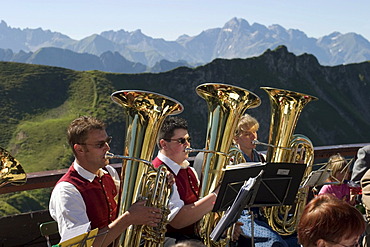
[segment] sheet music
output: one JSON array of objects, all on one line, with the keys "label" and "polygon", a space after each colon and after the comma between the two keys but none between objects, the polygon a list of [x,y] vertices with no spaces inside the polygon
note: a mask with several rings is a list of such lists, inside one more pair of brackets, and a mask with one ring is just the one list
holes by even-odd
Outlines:
[{"label": "sheet music", "polygon": [[330,170],[319,170],[315,171],[312,171],[304,182],[305,183],[301,186],[304,187],[311,187],[316,186],[323,185],[329,177],[330,175]]},{"label": "sheet music", "polygon": [[[97,228],[96,228],[92,230],[81,234],[65,241],[61,242],[57,245],[54,246],[61,247],[88,247],[92,246],[95,239],[99,235],[98,233],[99,229]],[[100,234],[105,234],[108,232],[104,232]]]},{"label": "sheet music", "polygon": [[225,170],[240,169],[240,168],[251,167],[261,166],[265,165],[265,163],[259,162],[245,162],[247,163],[242,163],[234,165],[227,165]]},{"label": "sheet music", "polygon": [[217,241],[218,241],[221,236],[226,229],[238,220],[240,216],[242,211],[248,203],[250,200],[253,193],[251,193],[253,188],[256,183],[258,177],[261,177],[259,176],[251,178],[249,178],[243,185],[239,191],[232,205],[232,206],[229,207],[212,232],[210,236],[212,240]]}]

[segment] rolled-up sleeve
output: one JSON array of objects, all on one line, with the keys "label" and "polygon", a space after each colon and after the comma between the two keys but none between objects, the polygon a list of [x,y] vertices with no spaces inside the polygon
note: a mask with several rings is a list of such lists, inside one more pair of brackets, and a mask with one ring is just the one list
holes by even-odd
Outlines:
[{"label": "rolled-up sleeve", "polygon": [[168,219],[170,223],[173,219],[184,205],[184,201],[180,199],[176,184],[174,184],[172,190],[171,196],[170,197],[168,206],[170,211],[170,214],[168,215]]},{"label": "rolled-up sleeve", "polygon": [[87,224],[90,222],[86,213],[86,206],[83,199],[81,195],[75,186],[67,182],[59,182],[55,187],[52,193],[50,200],[49,207],[49,211],[52,218],[58,223],[58,227],[59,233],[61,237],[61,242],[72,237],[82,234],[84,232],[79,232],[74,229],[79,226]]}]

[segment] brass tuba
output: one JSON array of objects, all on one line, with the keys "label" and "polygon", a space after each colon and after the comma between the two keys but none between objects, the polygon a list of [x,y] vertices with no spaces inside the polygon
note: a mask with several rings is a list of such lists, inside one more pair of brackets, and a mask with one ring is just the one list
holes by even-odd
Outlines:
[{"label": "brass tuba", "polygon": [[169,115],[180,114],[183,110],[182,104],[168,97],[151,92],[141,91],[124,90],[115,92],[111,96],[112,100],[123,107],[126,117],[126,137],[124,147],[124,156],[106,155],[106,158],[122,158],[123,160],[118,215],[123,214],[138,198],[143,197],[147,198],[147,206],[161,208],[163,215],[162,222],[156,228],[139,225],[130,226],[120,237],[118,241],[118,246],[139,246],[141,241],[145,243],[141,246],[160,246],[163,244],[167,221],[167,217],[169,212],[167,206],[171,189],[167,186],[166,177],[166,168],[163,166],[156,171],[148,160],[152,159],[154,149],[156,142],[157,134],[165,118]]},{"label": "brass tuba", "polygon": [[[307,165],[302,181],[303,182],[311,172],[314,157],[313,150],[313,146],[310,140],[305,136],[297,134],[293,135],[297,121],[304,106],[310,102],[317,99],[316,97],[296,92],[286,90],[267,87],[260,87],[266,91],[269,97],[271,105],[271,116],[268,146],[266,157],[267,162],[277,163],[281,162],[296,163],[302,162]],[[308,191],[308,187],[299,189],[296,198],[294,207],[286,205],[280,206],[265,207],[261,208],[262,213],[266,218],[272,229],[281,235],[291,235],[296,231],[296,227],[307,201]]]},{"label": "brass tuba", "polygon": [[[205,146],[205,150],[208,150],[204,157],[202,165],[202,174],[200,188],[200,199],[215,190],[223,176],[223,170],[229,161],[227,155],[220,155],[217,153],[228,153],[230,149],[237,124],[246,109],[258,107],[261,102],[259,97],[251,92],[242,88],[226,84],[204,83],[195,88],[198,95],[205,99],[208,105],[209,114],[208,119],[207,134]],[[227,238],[216,243],[210,239],[211,233],[219,220],[222,216],[222,213],[216,212],[210,212],[203,217],[199,223],[199,235],[207,246],[221,246],[226,244],[229,239]]]},{"label": "brass tuba", "polygon": [[27,178],[26,174],[20,163],[13,157],[12,157],[10,153],[4,149],[0,147],[0,187],[1,187],[9,183],[13,185],[22,185],[26,182]]}]

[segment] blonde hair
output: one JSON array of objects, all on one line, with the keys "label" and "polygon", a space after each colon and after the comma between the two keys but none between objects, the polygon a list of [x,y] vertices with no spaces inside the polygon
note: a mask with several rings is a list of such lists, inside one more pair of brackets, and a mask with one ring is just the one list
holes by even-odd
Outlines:
[{"label": "blonde hair", "polygon": [[348,162],[347,161],[344,157],[339,154],[335,154],[337,155],[333,155],[329,158],[328,165],[331,170],[331,173],[334,178],[335,176],[338,172],[345,173],[348,171],[348,165],[347,167]]},{"label": "blonde hair", "polygon": [[259,123],[258,122],[255,118],[248,114],[244,114],[239,121],[235,132],[235,136],[238,136],[242,134],[242,133],[251,129],[254,128],[255,131],[258,131],[259,127]]}]

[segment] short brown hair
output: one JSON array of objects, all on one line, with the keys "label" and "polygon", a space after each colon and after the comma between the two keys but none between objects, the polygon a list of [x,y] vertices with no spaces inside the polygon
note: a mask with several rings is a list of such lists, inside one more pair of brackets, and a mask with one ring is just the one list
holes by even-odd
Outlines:
[{"label": "short brown hair", "polygon": [[361,235],[365,229],[365,221],[362,214],[357,209],[346,202],[341,200],[330,194],[322,194],[311,200],[306,206],[298,225],[297,230],[299,243],[305,247],[316,246],[317,241],[320,239],[331,242],[339,242],[343,239],[346,239],[355,235]]},{"label": "short brown hair", "polygon": [[183,129],[188,130],[188,124],[186,120],[182,118],[178,117],[167,117],[164,121],[158,133],[157,140],[157,145],[159,149],[163,149],[162,148],[160,145],[160,140],[163,139],[171,139],[174,135],[175,130],[178,129]]},{"label": "short brown hair", "polygon": [[106,126],[103,122],[91,116],[82,116],[72,121],[68,128],[67,132],[68,138],[68,142],[74,152],[74,147],[73,149],[74,144],[82,143],[86,141],[88,132],[91,130],[105,130]]}]

